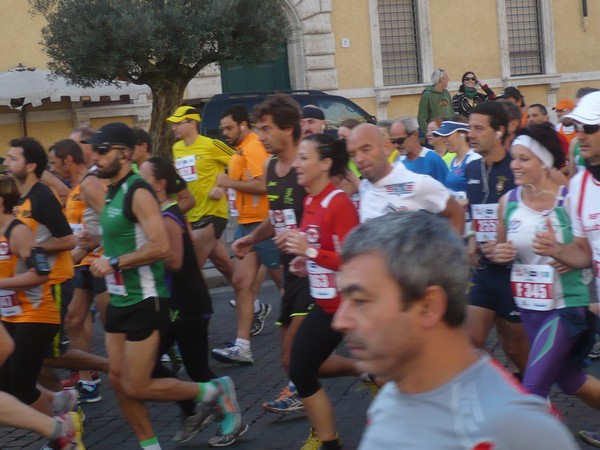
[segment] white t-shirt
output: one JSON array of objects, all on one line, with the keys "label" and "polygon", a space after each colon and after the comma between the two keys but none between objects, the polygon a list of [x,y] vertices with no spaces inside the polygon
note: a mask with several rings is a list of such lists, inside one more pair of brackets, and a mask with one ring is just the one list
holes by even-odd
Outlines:
[{"label": "white t-shirt", "polygon": [[393,167],[391,172],[379,181],[372,183],[367,180],[363,179],[359,188],[360,199],[359,208],[360,221],[364,222],[370,219],[381,216],[389,212],[407,210],[424,210],[434,214],[438,214],[446,209],[450,195],[447,189],[440,183],[428,175],[417,174],[407,169],[403,163],[399,162]]},{"label": "white t-shirt", "polygon": [[592,250],[593,268],[597,291],[600,292],[600,203],[598,200],[600,197],[600,184],[587,170],[576,174],[571,180],[569,184],[569,192],[566,203],[571,221],[572,230],[574,236],[587,239]]}]

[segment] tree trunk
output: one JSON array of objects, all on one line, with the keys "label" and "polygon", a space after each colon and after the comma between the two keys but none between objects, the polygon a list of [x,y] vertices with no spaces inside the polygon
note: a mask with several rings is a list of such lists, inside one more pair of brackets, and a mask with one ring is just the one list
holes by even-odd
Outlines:
[{"label": "tree trunk", "polygon": [[176,79],[169,82],[165,82],[149,85],[152,91],[153,98],[152,103],[151,123],[149,133],[153,143],[153,155],[172,159],[172,153],[171,149],[175,139],[171,130],[171,126],[166,120],[182,102],[184,92],[189,80],[184,80]]}]

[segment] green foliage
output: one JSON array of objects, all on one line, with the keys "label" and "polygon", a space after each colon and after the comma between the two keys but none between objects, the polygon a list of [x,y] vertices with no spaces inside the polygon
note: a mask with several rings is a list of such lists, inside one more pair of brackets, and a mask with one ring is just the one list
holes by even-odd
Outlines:
[{"label": "green foliage", "polygon": [[30,0],[32,11],[43,15],[48,22],[42,31],[44,48],[51,60],[49,69],[83,87],[112,82],[116,79],[149,85],[153,91],[165,83],[187,83],[207,64],[233,60],[260,62],[274,58],[289,33],[289,27],[280,0]]}]

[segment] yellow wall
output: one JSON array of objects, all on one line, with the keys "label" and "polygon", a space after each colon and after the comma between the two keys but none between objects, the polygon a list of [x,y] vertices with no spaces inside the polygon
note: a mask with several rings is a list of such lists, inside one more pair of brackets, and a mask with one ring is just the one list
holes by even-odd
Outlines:
[{"label": "yellow wall", "polygon": [[15,67],[21,62],[24,66],[42,68],[46,67],[48,59],[39,43],[42,38],[41,33],[41,29],[45,23],[44,19],[39,16],[32,17],[29,13],[30,6],[28,0],[0,0],[0,11],[2,11],[3,20],[0,29],[0,41],[2,44],[2,58],[0,58],[0,70],[6,70]]},{"label": "yellow wall", "polygon": [[598,56],[598,43],[600,39],[600,3],[596,1],[588,1],[588,26],[585,32],[583,28],[582,7],[580,1],[564,0],[554,0],[553,3],[556,53],[557,57],[557,72],[578,72],[595,71],[600,70]]},{"label": "yellow wall", "polygon": [[[339,89],[361,88],[374,85],[371,53],[371,37],[368,2],[364,0],[334,0],[333,12],[331,18],[335,41],[335,65],[337,70]],[[342,48],[340,41],[345,38],[350,40],[350,48]]]},{"label": "yellow wall", "polygon": [[[432,34],[433,63],[435,68],[444,68],[450,76],[451,81],[459,81],[463,73],[467,71],[473,71],[482,80],[493,77],[498,77],[500,72],[500,54],[498,27],[496,9],[496,2],[492,0],[454,0],[450,3],[446,0],[430,0],[430,19]],[[430,74],[425,74],[428,81]]]}]

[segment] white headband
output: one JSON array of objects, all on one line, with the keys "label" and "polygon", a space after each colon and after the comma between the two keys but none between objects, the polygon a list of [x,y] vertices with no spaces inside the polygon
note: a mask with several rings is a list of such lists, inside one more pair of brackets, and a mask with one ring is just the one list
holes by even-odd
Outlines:
[{"label": "white headband", "polygon": [[534,139],[529,136],[525,135],[519,135],[512,143],[512,148],[516,145],[521,145],[527,148],[548,168],[552,168],[554,163],[554,157],[550,151],[544,146]]}]

